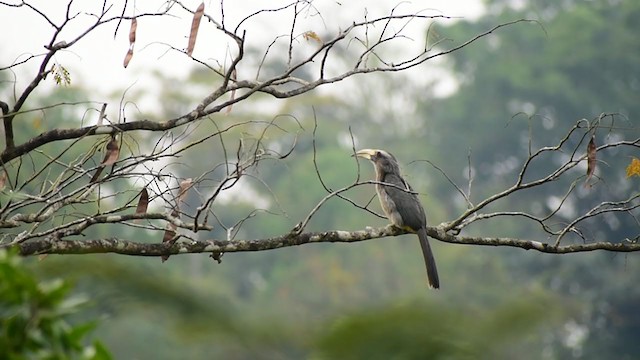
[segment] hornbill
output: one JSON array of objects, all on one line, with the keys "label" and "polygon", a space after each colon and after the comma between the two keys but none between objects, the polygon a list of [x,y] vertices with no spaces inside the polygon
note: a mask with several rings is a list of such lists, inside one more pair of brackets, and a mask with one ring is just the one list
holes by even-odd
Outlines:
[{"label": "hornbill", "polygon": [[439,289],[439,279],[435,262],[428,240],[426,228],[427,224],[425,212],[417,196],[413,191],[410,185],[401,177],[398,163],[393,155],[383,150],[373,149],[365,149],[356,151],[355,155],[369,160],[373,163],[376,175],[376,191],[384,213],[394,226],[416,233],[419,239],[425,261],[429,285],[432,288]]}]

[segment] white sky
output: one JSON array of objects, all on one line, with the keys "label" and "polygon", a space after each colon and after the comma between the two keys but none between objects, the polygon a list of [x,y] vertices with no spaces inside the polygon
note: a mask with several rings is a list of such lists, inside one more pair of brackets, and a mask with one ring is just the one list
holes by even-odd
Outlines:
[{"label": "white sky", "polygon": [[[120,92],[131,85],[139,90],[153,91],[154,84],[149,75],[151,69],[155,69],[175,78],[183,78],[195,64],[184,55],[168,50],[167,43],[177,48],[185,48],[191,23],[191,15],[176,7],[175,16],[139,19],[134,56],[128,68],[123,68],[123,60],[128,48],[129,22],[123,22],[114,40],[116,21],[104,26],[83,39],[68,51],[58,53],[53,60],[70,70],[72,83],[96,90],[97,95],[106,97],[108,92]],[[0,13],[0,67],[5,67],[16,61],[24,60],[29,54],[40,54],[45,51],[43,46],[50,41],[54,29],[44,19],[25,7],[9,9],[2,7]],[[311,29],[319,34],[326,33],[334,34],[355,20],[362,20],[366,8],[369,18],[388,14],[397,1],[338,1],[320,0],[313,3],[322,13],[322,17],[309,17],[297,26],[297,34]],[[426,14],[440,14],[473,19],[482,13],[481,0],[449,1],[428,1],[404,2],[399,8],[398,13],[410,13],[427,9]],[[267,45],[275,36],[288,34],[292,11],[288,10],[281,13],[269,13],[258,17],[246,26],[248,43]],[[228,41],[203,20],[193,56],[214,64],[214,60],[224,61]],[[255,1],[225,1],[225,23],[230,28],[234,28],[240,19],[268,4],[271,9],[289,1]],[[52,22],[59,23],[63,20],[67,2],[56,0],[27,1],[51,17]],[[33,77],[41,58],[37,58],[14,70],[18,79],[17,92],[21,91]],[[165,1],[138,0],[135,9],[131,0],[125,14],[160,11]],[[62,33],[59,39],[68,41],[84,29],[91,20],[89,16],[79,15],[76,25]],[[76,0],[71,7],[72,12],[99,12],[102,1],[84,1]],[[220,1],[205,1],[206,13],[221,21]],[[122,11],[123,1],[117,1],[108,16],[116,16]],[[200,0],[183,0],[186,6],[194,10],[200,4]],[[52,79],[48,79],[39,91],[55,89]]]}]

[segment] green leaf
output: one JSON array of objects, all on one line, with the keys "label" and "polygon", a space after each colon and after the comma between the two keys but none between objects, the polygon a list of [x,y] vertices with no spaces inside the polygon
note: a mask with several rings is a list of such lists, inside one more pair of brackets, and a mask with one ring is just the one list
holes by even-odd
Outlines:
[{"label": "green leaf", "polygon": [[111,360],[112,356],[103,344],[99,341],[95,341],[91,347],[86,348],[83,354],[83,358],[89,360]]}]

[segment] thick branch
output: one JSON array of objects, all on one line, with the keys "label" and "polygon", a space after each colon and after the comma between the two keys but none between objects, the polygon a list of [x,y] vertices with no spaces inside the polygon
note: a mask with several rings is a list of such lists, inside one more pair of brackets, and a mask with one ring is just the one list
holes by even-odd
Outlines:
[{"label": "thick branch", "polygon": [[182,117],[162,122],[158,122],[147,120],[137,121],[115,125],[91,126],[79,128],[67,129],[56,129],[44,132],[22,144],[12,148],[8,148],[0,154],[0,163],[6,163],[16,158],[26,154],[43,145],[53,142],[64,140],[75,139],[87,136],[96,135],[104,135],[136,130],[159,131],[165,131],[183,125],[201,116],[196,111]]},{"label": "thick branch", "polygon": [[[43,254],[81,254],[114,253],[135,256],[161,256],[191,253],[218,253],[274,250],[281,248],[314,243],[324,243],[333,242],[350,243],[392,236],[407,234],[407,231],[390,226],[379,228],[368,228],[364,230],[352,231],[345,231],[335,230],[331,231],[302,233],[297,235],[289,234],[282,236],[264,239],[246,240],[217,240],[201,241],[179,240],[173,244],[169,243],[141,243],[114,238],[74,241],[50,239],[31,241],[18,245],[21,254],[25,256]],[[454,244],[494,246],[507,246],[553,254],[563,254],[601,250],[617,252],[631,252],[640,251],[640,244],[629,242],[620,243],[600,242],[568,245],[555,247],[549,244],[531,240],[523,240],[511,238],[497,238],[456,236],[446,233],[441,228],[431,227],[427,231],[432,238]]]}]

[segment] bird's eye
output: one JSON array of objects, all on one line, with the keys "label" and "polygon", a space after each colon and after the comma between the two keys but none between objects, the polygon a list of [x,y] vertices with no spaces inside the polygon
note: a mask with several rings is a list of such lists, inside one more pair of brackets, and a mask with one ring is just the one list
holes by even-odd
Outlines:
[{"label": "bird's eye", "polygon": [[380,157],[381,155],[380,151],[376,151],[375,153],[375,157]]}]

